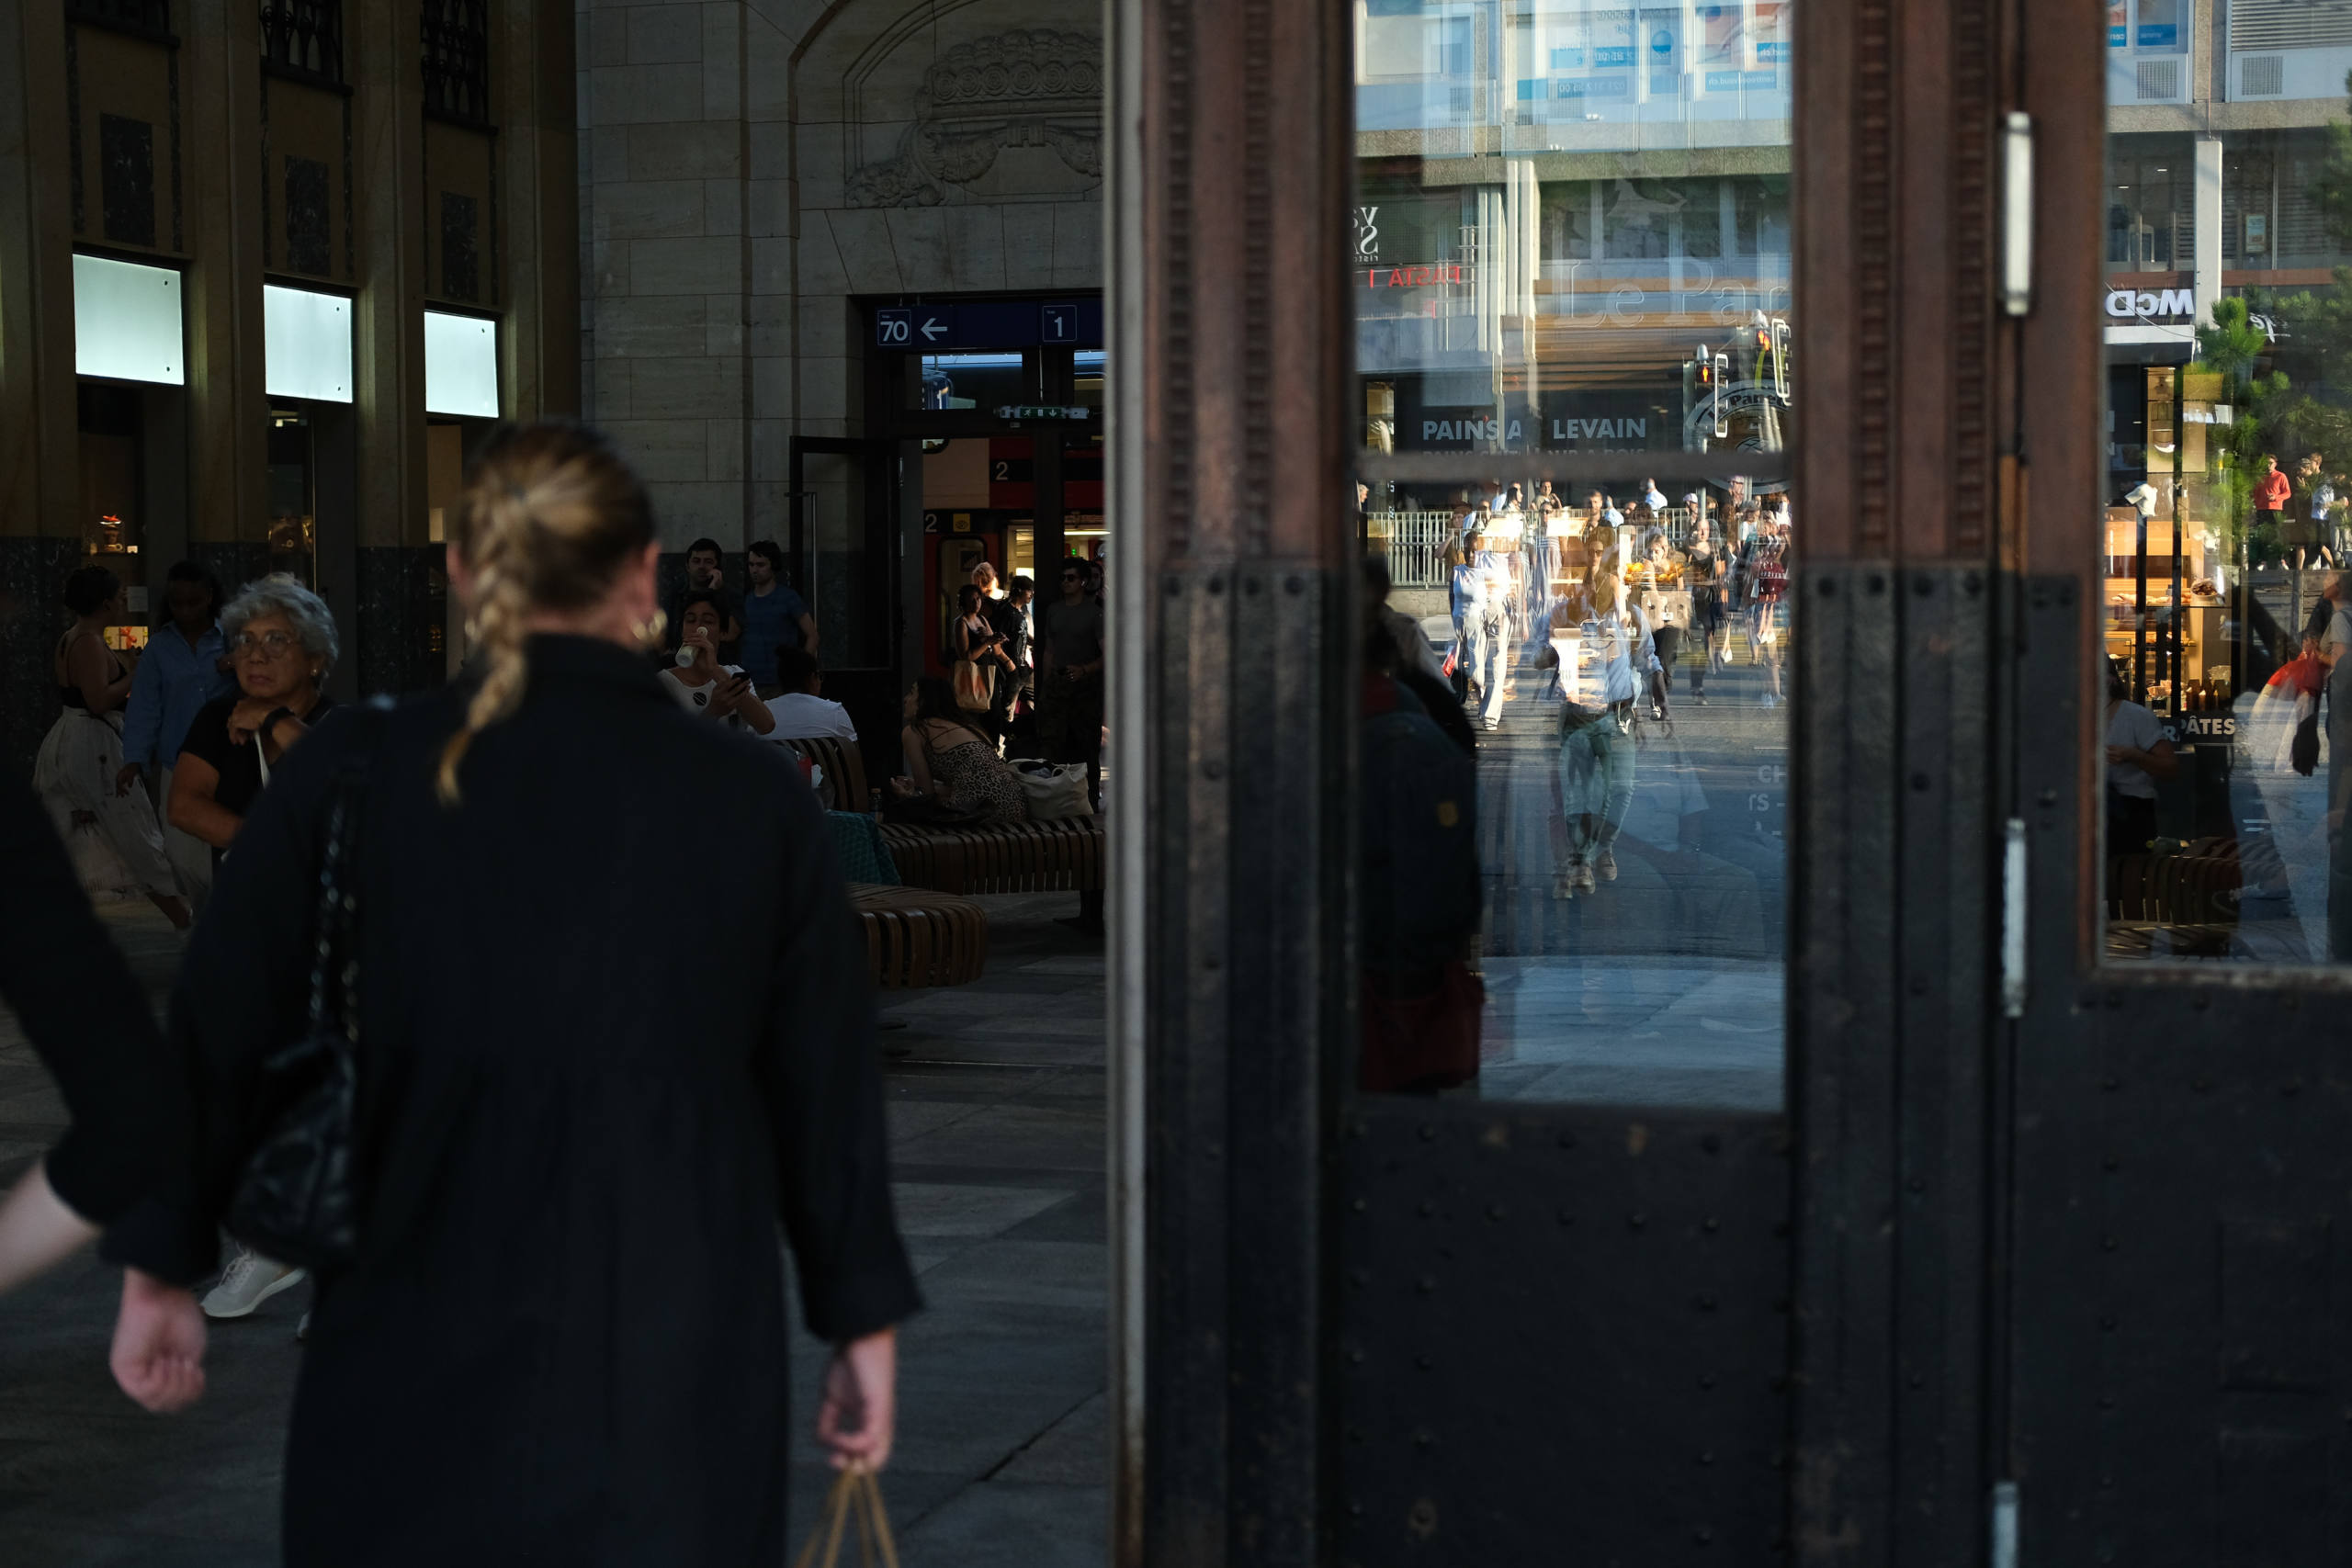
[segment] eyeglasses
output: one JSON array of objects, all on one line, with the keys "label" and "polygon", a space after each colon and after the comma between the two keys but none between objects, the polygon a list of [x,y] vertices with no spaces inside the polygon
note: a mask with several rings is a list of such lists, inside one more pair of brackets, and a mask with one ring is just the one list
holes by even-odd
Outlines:
[{"label": "eyeglasses", "polygon": [[233,653],[240,656],[259,652],[272,658],[281,657],[299,646],[299,638],[286,631],[272,630],[257,635],[248,632],[239,634],[231,646]]}]

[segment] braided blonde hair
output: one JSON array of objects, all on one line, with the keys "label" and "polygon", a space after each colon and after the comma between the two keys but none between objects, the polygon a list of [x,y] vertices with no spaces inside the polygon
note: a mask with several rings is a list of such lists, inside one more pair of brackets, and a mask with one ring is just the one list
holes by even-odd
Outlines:
[{"label": "braided blonde hair", "polygon": [[482,653],[482,677],[468,705],[463,724],[442,749],[436,791],[446,806],[459,802],[458,768],[476,736],[517,711],[526,682],[526,621],[534,611],[586,608],[609,591],[623,565],[656,537],[650,505],[639,480],[601,434],[582,425],[547,423],[508,426],[493,434],[469,467],[464,488],[447,512],[449,540],[474,582],[471,637]]}]

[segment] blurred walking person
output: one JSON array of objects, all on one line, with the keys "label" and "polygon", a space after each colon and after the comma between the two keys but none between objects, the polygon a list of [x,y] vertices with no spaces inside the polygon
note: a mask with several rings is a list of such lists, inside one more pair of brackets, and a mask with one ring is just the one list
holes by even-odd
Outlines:
[{"label": "blurred walking person", "polygon": [[40,746],[33,772],[36,787],[51,814],[60,838],[69,840],[77,828],[93,828],[151,900],[178,930],[187,930],[193,916],[167,856],[160,823],[148,796],[121,787],[124,765],[122,710],[133,686],[131,672],[104,641],[104,631],[124,614],[122,588],[114,574],[103,567],[84,567],[68,576],[62,599],[75,619],[53,650],[52,670],[62,711]]},{"label": "blurred walking person", "polygon": [[[880,1467],[893,1436],[895,1325],[919,1304],[890,1205],[878,1053],[863,944],[816,801],[782,750],[682,712],[653,672],[659,545],[644,488],[598,435],[571,426],[531,425],[493,433],[448,510],[451,587],[477,629],[478,677],[399,708],[338,715],[293,753],[241,831],[181,976],[169,1028],[195,1082],[197,1152],[176,1224],[110,1240],[127,1261],[170,1280],[196,1278],[255,1140],[252,1107],[263,1060],[303,1027],[310,966],[308,919],[332,801],[356,812],[350,855],[359,1090],[350,1148],[365,1204],[353,1262],[322,1275],[286,1448],[283,1555],[292,1568],[483,1562],[732,1564],[783,1562],[788,1372],[779,1233],[789,1239],[808,1326],[834,1346],[816,1426],[836,1466]],[[668,823],[684,808],[715,853],[684,856]],[[677,940],[645,940],[653,909]]]},{"label": "blurred walking person", "polygon": [[[117,780],[118,792],[126,792],[145,780],[159,811],[166,812],[178,754],[196,716],[204,706],[235,690],[225,642],[219,625],[224,596],[216,577],[198,561],[182,559],[168,570],[164,592],[165,624],[153,636],[138,664],[125,714],[124,765]],[[211,847],[166,820],[163,826],[165,849],[182,889],[199,914],[212,880]]]}]

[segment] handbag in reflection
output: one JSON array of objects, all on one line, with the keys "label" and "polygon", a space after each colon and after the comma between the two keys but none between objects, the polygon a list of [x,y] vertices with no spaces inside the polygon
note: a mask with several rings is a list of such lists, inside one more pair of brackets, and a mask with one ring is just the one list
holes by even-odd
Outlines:
[{"label": "handbag in reflection", "polygon": [[854,1532],[857,1540],[856,1557],[861,1568],[898,1568],[899,1561],[876,1476],[860,1465],[839,1472],[824,1505],[824,1515],[795,1561],[795,1568],[839,1568],[845,1536]]},{"label": "handbag in reflection", "polygon": [[[354,1161],[354,1114],[357,1092],[359,858],[367,768],[375,748],[370,743],[345,761],[330,789],[313,930],[307,1021],[300,1034],[263,1062],[256,1122],[266,1129],[242,1172],[223,1222],[232,1235],[270,1259],[319,1271],[346,1265],[357,1255],[358,1222]],[[380,730],[385,707],[380,699],[359,711],[356,720]]]},{"label": "handbag in reflection", "polygon": [[1016,763],[1031,820],[1045,821],[1092,816],[1093,810],[1087,786],[1086,767],[1081,763],[1058,764],[1036,761]]}]

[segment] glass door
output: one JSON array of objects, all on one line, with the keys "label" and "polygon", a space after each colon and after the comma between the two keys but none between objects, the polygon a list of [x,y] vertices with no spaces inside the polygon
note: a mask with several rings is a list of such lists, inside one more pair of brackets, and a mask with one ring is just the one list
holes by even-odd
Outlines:
[{"label": "glass door", "polygon": [[[2065,187],[2038,213],[2048,245],[2100,247],[2095,309],[2068,300],[2040,329],[2036,362],[2061,383],[2081,367],[2100,399],[2052,406],[2049,479],[2036,475],[2034,570],[2024,583],[2018,839],[2030,920],[2018,981],[2008,1459],[2019,1488],[2027,1560],[2146,1564],[2316,1562],[2341,1558],[2352,1471],[2341,1278],[2352,1259],[2352,1111],[2338,1055],[2352,986],[2352,859],[2344,825],[2352,780],[2352,628],[2342,556],[2352,433],[2335,390],[2352,372],[2352,231],[2328,192],[2352,188],[2352,160],[2341,150],[2342,71],[2302,70],[2292,46],[2187,71],[2190,33],[2243,49],[2260,19],[2143,0],[2115,6],[2101,41],[2086,16],[2041,23],[2038,45],[2053,59],[2108,54],[2106,114],[2040,161]],[[2177,123],[2140,107],[2170,92],[2192,112]],[[2259,129],[2235,100],[2260,92]],[[2077,169],[2101,175],[2093,200]]]}]

